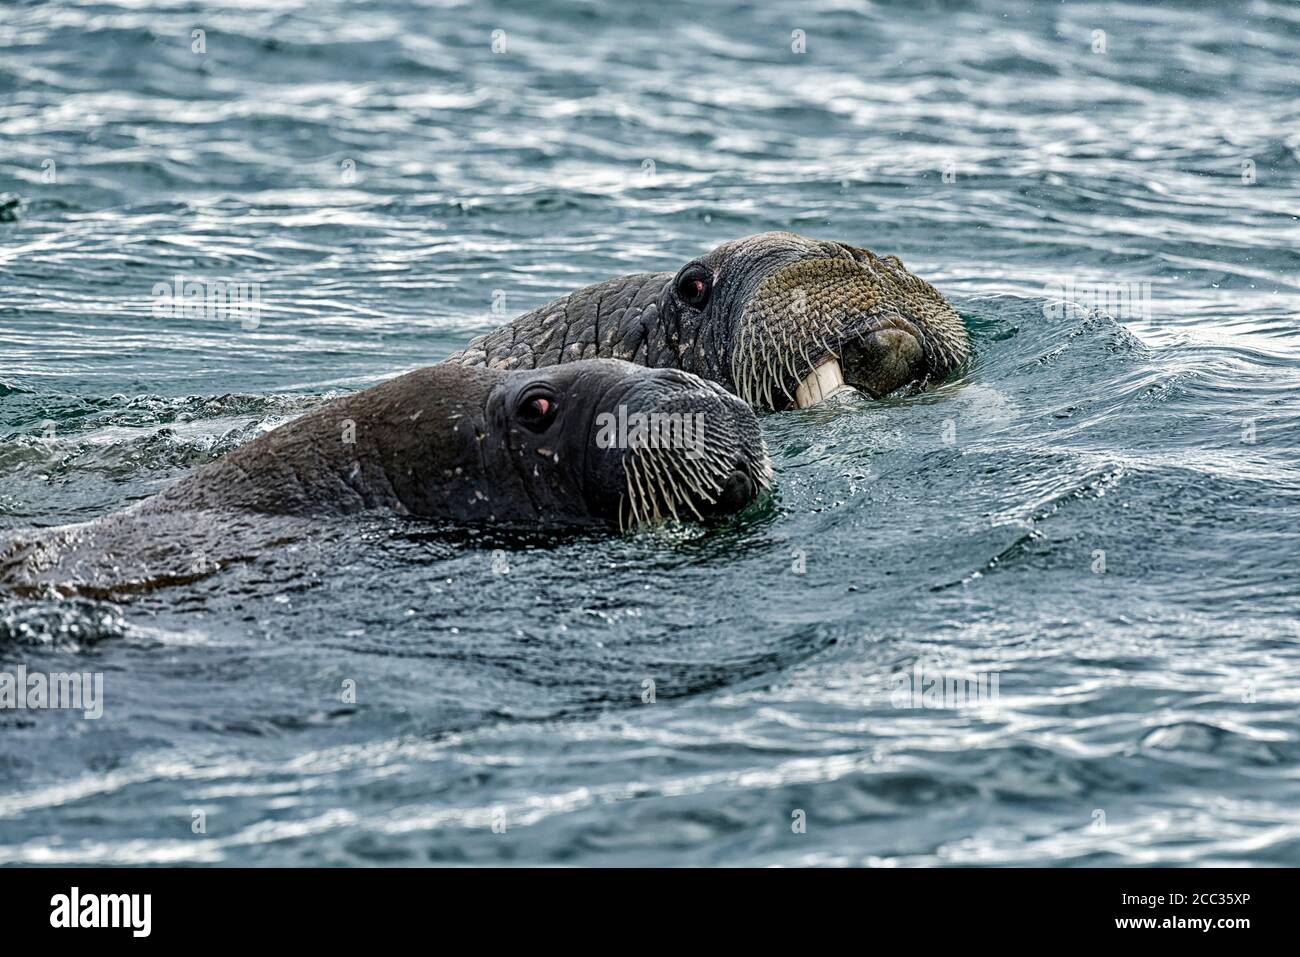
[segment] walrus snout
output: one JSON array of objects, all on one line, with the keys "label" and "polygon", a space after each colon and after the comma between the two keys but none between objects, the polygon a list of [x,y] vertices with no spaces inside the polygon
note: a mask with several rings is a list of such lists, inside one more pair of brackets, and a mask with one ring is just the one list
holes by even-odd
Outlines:
[{"label": "walrus snout", "polygon": [[789,237],[788,261],[759,273],[741,311],[731,372],[737,392],[759,408],[801,408],[813,405],[849,386],[878,399],[904,386],[929,379],[936,370],[954,368],[968,351],[959,318],[932,287],[908,273],[899,260],[837,245],[830,253],[817,245],[797,255],[802,240]]},{"label": "walrus snout", "polygon": [[875,398],[880,398],[899,385],[924,379],[926,369],[924,349],[918,334],[906,328],[891,327],[872,331],[843,343],[840,357],[843,379],[849,385]]},{"label": "walrus snout", "polygon": [[[621,440],[621,447],[609,459],[617,474],[605,474],[605,494],[609,496],[617,485],[617,519],[623,527],[669,520],[701,520],[731,515],[744,509],[771,484],[771,467],[757,417],[747,404],[718,385],[679,369],[639,370],[616,400],[619,419],[615,420],[605,408],[606,433],[597,435],[597,447],[610,449]],[[614,426],[625,431],[619,436],[613,432]]]}]

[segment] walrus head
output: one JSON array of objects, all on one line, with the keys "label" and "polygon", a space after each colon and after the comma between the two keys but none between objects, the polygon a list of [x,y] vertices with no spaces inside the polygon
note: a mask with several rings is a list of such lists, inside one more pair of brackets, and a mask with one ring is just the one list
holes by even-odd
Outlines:
[{"label": "walrus head", "polygon": [[238,510],[301,515],[379,511],[449,522],[549,526],[607,524],[624,527],[668,518],[701,519],[740,511],[770,485],[770,465],[754,411],[716,384],[679,370],[646,368],[617,360],[599,359],[531,370],[510,371],[445,364],[423,368],[335,401],[270,432],[182,480],[142,506],[157,511]]},{"label": "walrus head", "polygon": [[729,242],[682,266],[664,291],[659,307],[681,356],[681,366],[720,381],[755,407],[770,409],[810,406],[846,385],[879,399],[905,385],[945,374],[967,357],[970,346],[959,316],[932,286],[908,272],[895,256],[878,257],[867,250],[838,242],[822,241],[787,232],[771,232]]},{"label": "walrus head", "polygon": [[540,368],[595,357],[618,358],[657,368],[679,368],[720,384],[756,408],[769,410],[811,405],[847,384],[877,399],[908,385],[941,380],[968,358],[970,341],[959,316],[933,286],[908,272],[900,260],[839,242],[823,241],[788,232],[770,232],[726,243],[672,272],[624,275],[568,294],[474,340],[447,362],[504,369]]},{"label": "walrus head", "polygon": [[591,360],[511,374],[492,390],[485,405],[486,426],[501,439],[496,451],[510,458],[537,516],[548,521],[577,521],[589,516],[623,527],[669,519],[702,520],[739,511],[770,485],[771,471],[763,439],[752,409],[716,384],[675,369],[648,369],[617,360]]}]

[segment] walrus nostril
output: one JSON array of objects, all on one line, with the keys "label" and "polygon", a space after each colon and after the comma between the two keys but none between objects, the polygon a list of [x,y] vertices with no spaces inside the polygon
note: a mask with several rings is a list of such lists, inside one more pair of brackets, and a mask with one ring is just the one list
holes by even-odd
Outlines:
[{"label": "walrus nostril", "polygon": [[741,510],[754,500],[757,495],[758,489],[756,484],[747,472],[737,469],[724,479],[716,500],[712,503],[704,502],[701,511],[706,514],[721,515],[732,514]]}]

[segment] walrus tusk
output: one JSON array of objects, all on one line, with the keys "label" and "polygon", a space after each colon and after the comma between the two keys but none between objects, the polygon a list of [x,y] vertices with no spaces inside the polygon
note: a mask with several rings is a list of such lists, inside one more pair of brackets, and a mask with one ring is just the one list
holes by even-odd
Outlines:
[{"label": "walrus tusk", "polygon": [[802,409],[815,405],[843,391],[849,391],[853,389],[845,383],[840,362],[834,358],[829,358],[810,373],[799,385],[795,394],[795,407]]}]

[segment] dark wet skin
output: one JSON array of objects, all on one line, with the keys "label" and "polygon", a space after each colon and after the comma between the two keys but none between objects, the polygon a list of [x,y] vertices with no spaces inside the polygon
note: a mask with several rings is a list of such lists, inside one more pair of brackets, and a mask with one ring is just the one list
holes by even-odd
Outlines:
[{"label": "dark wet skin", "polygon": [[[543,369],[509,371],[439,364],[334,401],[276,429],[128,509],[79,525],[20,533],[0,545],[0,589],[26,595],[54,588],[63,593],[122,594],[196,580],[212,567],[249,560],[267,546],[308,539],[318,519],[380,514],[431,522],[546,528],[626,526],[673,516],[685,519],[724,516],[746,507],[770,484],[770,466],[753,411],[716,385],[676,370],[651,370],[615,360],[596,360]],[[599,442],[601,416],[617,416],[677,412],[702,425],[686,447],[630,447]]]},{"label": "dark wet skin", "polygon": [[866,249],[775,231],[725,243],[672,273],[641,273],[614,278],[560,298],[472,341],[446,361],[495,368],[538,368],[594,357],[612,357],[653,367],[682,369],[716,382],[761,410],[792,406],[798,386],[812,370],[829,359],[839,360],[846,383],[873,397],[883,397],[906,386],[940,381],[970,357],[970,342],[960,318],[934,287],[908,272],[895,256],[878,257]]}]

